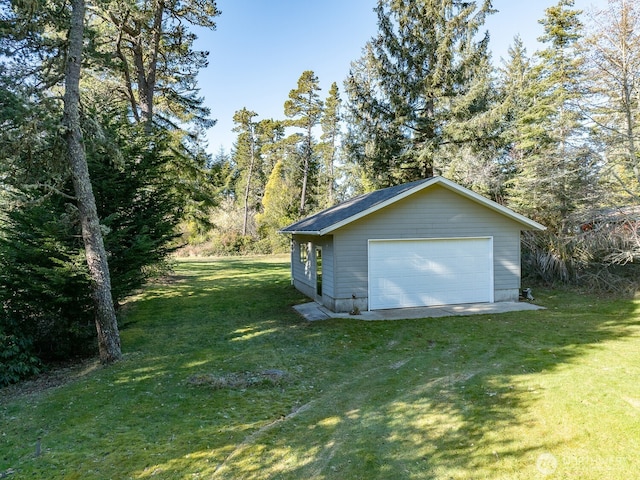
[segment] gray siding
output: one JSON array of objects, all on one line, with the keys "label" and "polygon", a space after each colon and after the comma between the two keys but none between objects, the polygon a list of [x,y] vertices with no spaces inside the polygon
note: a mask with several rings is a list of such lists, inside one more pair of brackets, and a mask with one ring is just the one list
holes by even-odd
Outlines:
[{"label": "gray siding", "polygon": [[[496,301],[516,300],[520,285],[520,225],[504,216],[440,186],[434,186],[391,205],[333,232],[336,270],[334,294],[337,301],[344,300],[349,305],[353,294],[359,299],[366,299],[368,290],[368,239],[426,238],[467,237],[492,236],[494,243],[494,285]],[[367,308],[362,301],[360,308]]]},{"label": "gray siding", "polygon": [[[293,239],[291,254],[291,267],[293,284],[296,288],[309,297],[320,301],[324,304],[333,309],[335,304],[334,299],[334,276],[335,266],[333,242],[333,237],[329,235],[321,237],[313,236],[293,235]],[[322,299],[317,296],[317,274],[316,267],[317,265],[316,250],[317,245],[322,248]],[[301,262],[300,249],[304,247],[307,251],[307,258],[305,262]]]},{"label": "gray siding", "polygon": [[304,294],[313,298],[311,274],[310,266],[311,264],[309,255],[307,255],[307,261],[303,262],[301,259],[301,249],[308,250],[306,242],[309,242],[309,237],[297,236],[294,235],[292,240],[291,257],[291,266],[292,282],[295,287]]},{"label": "gray siding", "polygon": [[322,260],[323,289],[322,287],[323,297],[327,297],[332,298],[334,295],[334,274],[335,266],[333,246],[333,236],[325,236],[314,239],[314,244],[322,247],[323,262]]}]

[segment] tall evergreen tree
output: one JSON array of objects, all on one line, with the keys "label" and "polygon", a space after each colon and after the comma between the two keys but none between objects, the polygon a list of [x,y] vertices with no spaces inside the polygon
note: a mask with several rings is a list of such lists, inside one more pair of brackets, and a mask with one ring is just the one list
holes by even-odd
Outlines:
[{"label": "tall evergreen tree", "polygon": [[[505,203],[505,185],[514,174],[514,158],[520,155],[518,140],[520,114],[527,102],[524,90],[529,77],[530,62],[520,39],[517,35],[514,39],[514,45],[509,47],[507,60],[502,60],[502,67],[495,69],[491,76],[492,93],[486,95],[488,109],[473,122],[478,129],[477,133],[487,141],[464,145],[454,150],[454,158],[449,159],[449,166],[444,172],[445,176],[487,196],[500,203]],[[468,122],[461,125],[469,126]]]},{"label": "tall evergreen tree", "polygon": [[96,124],[85,122],[87,153],[97,205],[98,214],[105,233],[105,246],[109,254],[109,265],[112,281],[112,295],[117,308],[127,296],[144,285],[145,281],[165,271],[168,256],[176,249],[177,226],[184,215],[185,204],[176,192],[174,179],[166,174],[171,159],[168,153],[171,137],[165,132],[159,132],[155,135],[151,147],[143,125],[131,125],[118,118],[118,114],[125,116],[125,112],[102,110],[88,110],[92,117],[100,121]]},{"label": "tall evergreen tree", "polygon": [[520,136],[520,127],[522,127],[524,114],[530,108],[533,98],[529,93],[531,92],[533,78],[532,71],[532,62],[520,37],[516,36],[513,44],[509,47],[507,59],[503,61],[502,67],[498,69],[499,81],[499,89],[501,100],[498,106],[503,120],[502,138],[503,152],[508,158],[507,162],[519,163],[524,155],[523,147],[519,144]]},{"label": "tall evergreen tree", "polygon": [[319,96],[319,80],[313,71],[304,71],[298,81],[297,88],[290,91],[288,100],[284,103],[284,113],[290,119],[287,125],[300,128],[304,132],[300,135],[299,150],[301,161],[301,176],[302,174],[300,201],[300,214],[304,215],[307,208],[309,183],[316,169],[315,142],[313,134],[313,129],[320,121],[323,109],[323,103]]},{"label": "tall evergreen tree", "polygon": [[[578,53],[577,44],[582,35],[582,24],[579,17],[581,12],[572,8],[574,0],[560,0],[556,5],[545,10],[546,16],[540,22],[544,28],[544,35],[539,39],[547,47],[538,53],[538,61],[529,72],[529,78],[524,80],[524,94],[518,102],[520,106],[513,112],[520,117],[515,120],[513,149],[518,152],[515,165],[516,171],[509,191],[511,207],[545,224],[554,230],[561,231],[569,227],[569,215],[588,204],[593,190],[593,155],[584,143],[583,114],[579,105],[582,98],[581,85],[581,57]],[[519,61],[516,54],[516,76]]]},{"label": "tall evergreen tree", "polygon": [[[196,223],[203,223],[208,216],[208,211],[214,204],[215,188],[208,181],[206,167],[208,156],[203,148],[202,130],[215,124],[199,93],[196,74],[208,65],[208,52],[196,50],[194,46],[196,38],[193,27],[215,29],[217,17],[220,13],[214,1],[189,0],[177,2],[161,0],[109,0],[102,3],[92,19],[92,27],[99,41],[92,43],[95,63],[94,84],[108,84],[115,101],[123,102],[134,122],[144,124],[150,143],[157,131],[171,131],[173,140],[166,175],[173,178],[176,190],[188,206],[184,215],[191,216]],[[105,70],[111,74],[107,78],[104,74]]]},{"label": "tall evergreen tree", "polygon": [[243,108],[234,114],[233,120],[236,125],[233,130],[239,134],[235,146],[234,159],[241,176],[240,180],[243,184],[243,195],[242,199],[243,217],[243,222],[242,235],[247,236],[249,228],[250,213],[257,208],[250,206],[258,203],[257,199],[252,199],[252,194],[255,189],[255,179],[262,173],[259,162],[259,147],[257,144],[257,134],[256,129],[257,123],[253,120],[258,114],[245,108]]},{"label": "tall evergreen tree", "polygon": [[274,168],[276,163],[282,160],[285,154],[286,149],[285,130],[285,121],[270,119],[264,119],[258,122],[257,128],[258,142],[260,146],[260,152],[263,162],[265,172],[269,172]]},{"label": "tall evergreen tree", "polygon": [[340,144],[340,135],[341,115],[340,111],[341,101],[337,84],[334,82],[330,88],[328,96],[324,103],[324,111],[320,123],[322,128],[322,132],[318,149],[322,160],[320,180],[318,185],[319,195],[318,203],[321,208],[326,208],[332,206],[336,203],[336,165]]},{"label": "tall evergreen tree", "polygon": [[379,0],[376,8],[379,32],[366,46],[363,58],[353,64],[346,83],[350,115],[360,132],[352,132],[349,139],[361,145],[349,145],[349,151],[358,155],[354,160],[363,164],[374,186],[385,186],[430,176],[443,170],[441,159],[446,157],[445,153],[460,145],[479,144],[485,141],[485,133],[478,123],[478,117],[486,111],[489,75],[488,33],[478,39],[478,33],[488,14],[492,13],[491,1],[484,0],[478,8],[476,2],[440,1]]},{"label": "tall evergreen tree", "polygon": [[[91,322],[95,322],[90,293],[90,279],[79,228],[79,214],[74,202],[72,181],[68,180],[56,191],[44,186],[36,191],[31,188],[22,194],[22,205],[9,207],[0,229],[0,330],[27,338],[36,356],[43,360],[55,360],[95,353],[96,328],[91,332]],[[171,251],[176,225],[181,216],[181,208],[173,192],[173,185],[164,173],[167,159],[163,152],[166,140],[157,136],[157,148],[149,149],[141,126],[124,127],[114,111],[90,110],[90,116],[101,121],[97,123],[83,123],[84,138],[94,194],[106,251],[109,255],[109,270],[115,307],[163,267],[163,262]],[[138,160],[123,162],[121,156]]]}]

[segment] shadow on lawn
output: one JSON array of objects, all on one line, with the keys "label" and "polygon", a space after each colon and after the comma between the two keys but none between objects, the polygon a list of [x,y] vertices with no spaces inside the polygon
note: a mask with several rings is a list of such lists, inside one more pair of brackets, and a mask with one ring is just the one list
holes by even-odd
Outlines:
[{"label": "shadow on lawn", "polygon": [[135,302],[135,310],[124,319],[126,327],[123,331],[123,350],[128,352],[145,351],[158,353],[147,358],[150,365],[139,368],[125,370],[119,381],[123,383],[146,379],[152,370],[157,377],[170,374],[186,379],[199,374],[225,374],[241,372],[291,368],[291,358],[285,356],[283,345],[288,345],[288,333],[305,324],[291,306],[306,299],[292,288],[288,276],[289,268],[287,263],[238,259],[225,259],[221,261],[199,261],[188,264],[188,268],[179,268],[174,276],[148,288]]},{"label": "shadow on lawn", "polygon": [[[637,307],[631,302],[622,302],[619,309],[606,315],[595,312],[567,320],[562,313],[536,315],[536,329],[512,315],[490,319],[437,319],[425,325],[422,341],[401,336],[390,350],[385,339],[370,354],[369,369],[350,377],[347,370],[343,382],[326,389],[312,400],[308,409],[244,444],[215,472],[221,478],[349,478],[490,478],[510,472],[529,471],[528,477],[537,478],[544,470],[542,453],[557,446],[542,436],[523,439],[539,419],[528,416],[528,408],[542,393],[525,388],[520,380],[521,376],[542,375],[570,362],[604,342],[625,336],[638,322],[629,322]],[[412,330],[415,336],[415,322],[402,322],[391,328]],[[325,324],[328,329],[346,326],[342,323]],[[394,349],[402,351],[400,356],[391,354]],[[448,338],[441,339],[436,336],[448,334]]]},{"label": "shadow on lawn", "polygon": [[[237,262],[219,267],[227,272],[223,279],[215,277],[216,264],[201,263],[190,269],[185,280],[156,292],[152,289],[136,306],[137,322],[131,325],[126,337],[132,346],[149,350],[165,348],[163,355],[153,359],[154,367],[142,365],[121,381],[147,381],[149,375],[186,377],[195,373],[272,368],[288,369],[297,378],[281,389],[211,392],[187,388],[182,394],[210,402],[211,414],[201,412],[204,437],[174,448],[173,459],[132,474],[144,478],[158,472],[169,477],[196,473],[211,478],[482,478],[529,469],[533,478],[540,451],[554,447],[546,437],[524,438],[538,420],[529,416],[529,408],[539,395],[524,378],[549,373],[607,342],[628,335],[637,324],[635,303],[621,299],[615,309],[581,302],[555,309],[551,298],[546,311],[484,316],[386,322],[351,322],[339,319],[307,324],[294,315],[289,306],[300,298],[289,285],[281,263]],[[163,316],[152,324],[144,315]],[[181,328],[171,329],[171,323],[180,323]]]}]

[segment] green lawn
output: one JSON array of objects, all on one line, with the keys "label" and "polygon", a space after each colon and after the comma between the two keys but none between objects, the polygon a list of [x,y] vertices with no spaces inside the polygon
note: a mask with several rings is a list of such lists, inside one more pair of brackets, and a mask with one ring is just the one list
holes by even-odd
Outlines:
[{"label": "green lawn", "polygon": [[[126,317],[121,320],[124,361],[107,369],[87,363],[64,385],[33,393],[0,392],[0,478],[21,479],[379,479],[632,479],[640,469],[640,302],[623,299],[596,299],[568,292],[536,291],[537,302],[547,310],[493,315],[381,322],[366,322],[350,319],[308,323],[295,314],[290,305],[306,300],[290,286],[288,261],[283,257],[180,261],[170,282],[152,285],[128,304]],[[35,454],[39,437],[41,454]]]}]

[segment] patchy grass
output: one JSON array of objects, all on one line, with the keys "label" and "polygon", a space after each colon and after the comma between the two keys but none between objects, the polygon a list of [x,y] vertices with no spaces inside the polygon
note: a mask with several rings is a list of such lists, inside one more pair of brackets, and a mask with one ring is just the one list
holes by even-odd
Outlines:
[{"label": "patchy grass", "polygon": [[306,323],[289,308],[304,299],[290,286],[288,263],[282,256],[250,259],[179,261],[174,278],[151,286],[131,302],[121,327],[125,360],[106,369],[91,363],[67,372],[67,383],[55,382],[47,389],[6,390],[0,397],[0,476],[16,479],[192,479],[347,479],[541,479],[634,479],[640,469],[640,317],[638,300],[594,299],[567,292],[536,290],[536,302],[548,307],[542,311],[477,316],[382,322],[366,322],[350,319]]},{"label": "patchy grass", "polygon": [[201,386],[217,389],[231,388],[234,389],[245,389],[250,387],[263,386],[273,386],[281,384],[286,374],[283,370],[271,369],[259,372],[235,372],[221,375],[207,374],[195,374],[188,379],[189,383],[194,386]]}]

